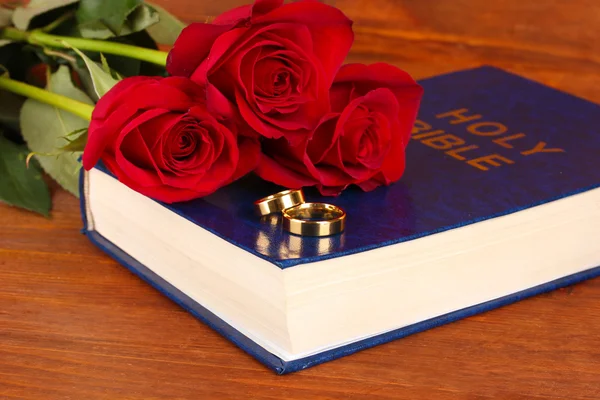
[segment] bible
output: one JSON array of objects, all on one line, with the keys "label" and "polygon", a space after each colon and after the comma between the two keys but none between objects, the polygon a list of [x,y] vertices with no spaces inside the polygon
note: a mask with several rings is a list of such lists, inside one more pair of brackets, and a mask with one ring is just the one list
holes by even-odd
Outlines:
[{"label": "bible", "polygon": [[485,66],[420,80],[425,92],[407,151],[406,172],[398,182],[367,193],[352,187],[338,197],[322,197],[313,189],[305,189],[306,201],[332,203],[348,212],[345,232],[327,237],[302,237],[285,232],[276,217],[261,220],[254,214],[253,201],[284,189],[248,176],[202,199],[170,205],[151,200],[119,183],[102,165],[81,174],[81,208],[85,234],[98,247],[236,345],[279,374],[297,371],[528,297],[600,275],[600,106],[497,68]]}]

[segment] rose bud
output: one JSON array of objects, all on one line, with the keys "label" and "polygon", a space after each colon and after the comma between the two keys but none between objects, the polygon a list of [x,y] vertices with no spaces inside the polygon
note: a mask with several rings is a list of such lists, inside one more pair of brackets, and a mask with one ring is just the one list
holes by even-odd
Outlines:
[{"label": "rose bud", "polygon": [[105,165],[122,183],[147,196],[166,203],[185,201],[210,194],[254,169],[260,156],[260,147],[257,140],[237,135],[235,126],[223,118],[209,114],[205,106],[205,91],[187,78],[175,77],[140,77],[123,79],[100,99],[94,110],[88,133],[88,139],[83,156],[83,165],[86,170],[90,169],[101,159]]},{"label": "rose bud", "polygon": [[229,111],[235,108],[240,121],[267,138],[284,138],[297,143],[313,130],[321,119],[329,110],[328,92],[336,73],[353,43],[352,23],[339,9],[314,1],[300,1],[283,5],[283,0],[257,0],[253,6],[245,6],[230,11],[220,16],[211,24],[195,23],[184,29],[168,56],[167,69],[171,75],[188,77],[207,88],[208,106]]},{"label": "rose bud", "polygon": [[293,146],[282,140],[267,140],[263,145],[264,154],[256,173],[264,179],[289,188],[316,186],[323,195],[337,195],[349,185],[355,184],[367,192],[381,185],[387,185],[400,179],[405,169],[405,149],[408,143],[423,92],[422,88],[406,73],[388,64],[379,63],[374,65],[351,64],[343,66],[338,73],[330,93],[332,112],[324,117],[309,139],[298,146]]}]

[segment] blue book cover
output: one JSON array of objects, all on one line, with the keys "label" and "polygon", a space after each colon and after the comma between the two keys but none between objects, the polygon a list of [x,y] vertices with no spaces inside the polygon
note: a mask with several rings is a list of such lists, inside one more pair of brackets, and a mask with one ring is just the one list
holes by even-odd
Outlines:
[{"label": "blue book cover", "polygon": [[[420,111],[407,152],[406,171],[400,182],[366,193],[352,187],[337,198],[320,197],[316,191],[305,190],[306,200],[328,202],[343,207],[349,216],[344,234],[323,238],[300,238],[284,232],[280,225],[265,223],[254,216],[253,201],[282,189],[253,177],[247,177],[205,198],[189,202],[163,206],[233,244],[283,269],[330,258],[338,257],[415,239],[511,213],[596,188],[600,186],[600,106],[494,67],[481,67],[426,79],[419,82],[425,91]],[[83,229],[94,243],[202,320],[278,373],[292,372],[518,300],[599,275],[599,267],[512,295],[299,360],[286,362],[270,354],[143,266],[97,233]],[[82,210],[86,197],[82,195]]]}]

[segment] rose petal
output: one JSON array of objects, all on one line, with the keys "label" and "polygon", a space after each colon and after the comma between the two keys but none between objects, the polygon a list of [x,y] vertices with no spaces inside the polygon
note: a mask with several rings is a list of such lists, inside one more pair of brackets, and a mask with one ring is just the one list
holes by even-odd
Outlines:
[{"label": "rose petal", "polygon": [[330,90],[330,99],[331,111],[337,113],[341,113],[344,109],[352,100],[351,96],[353,89],[353,83],[342,82],[340,83],[334,83]]},{"label": "rose petal", "polygon": [[252,5],[244,5],[242,6],[236,7],[224,12],[218,16],[213,20],[213,24],[226,25],[230,25],[234,26],[238,24],[242,23],[246,20],[250,19],[252,14]]},{"label": "rose petal", "polygon": [[171,77],[166,77],[161,81],[161,85],[167,85],[177,89],[186,95],[192,103],[206,103],[206,92],[205,88],[190,81],[189,79],[177,76],[173,76]]},{"label": "rose petal", "polygon": [[317,180],[309,176],[301,174],[292,166],[291,168],[286,166],[267,155],[263,155],[258,166],[254,172],[262,179],[290,189],[297,189],[303,187],[313,186],[319,183]]},{"label": "rose petal", "polygon": [[[232,57],[236,57],[238,49],[242,48],[256,38],[260,41],[266,40],[260,36],[268,32],[281,30],[291,32],[296,32],[296,35],[306,36],[306,33],[300,33],[300,31],[305,31],[307,28],[293,24],[281,23],[279,21],[253,29],[241,28],[236,28],[224,33],[217,38],[214,43],[207,58],[205,70],[209,75],[231,59]],[[295,50],[303,54],[307,52],[301,47],[287,39],[287,44],[293,43]],[[192,80],[197,81],[202,77],[194,73],[191,77]],[[279,41],[286,39],[280,35],[275,35]]]},{"label": "rose petal", "polygon": [[224,148],[227,144],[223,132],[226,131],[232,133],[223,126],[215,121],[203,121],[200,125],[204,128],[206,132],[205,139],[211,143],[212,151],[211,158],[207,160],[210,164],[214,163],[216,158],[224,151]]},{"label": "rose petal", "polygon": [[213,85],[209,84],[206,89],[207,91],[207,104],[208,110],[212,113],[220,116],[226,119],[234,119],[238,113],[234,105]]},{"label": "rose petal", "polygon": [[246,28],[236,28],[225,32],[216,38],[207,56],[202,69],[205,73],[200,73],[196,71],[191,75],[191,79],[196,82],[202,83],[203,75],[209,74],[213,71],[217,69],[231,57],[235,55],[234,50],[238,44],[242,45],[244,41],[250,40],[254,35]]},{"label": "rose petal", "polygon": [[[208,60],[202,70],[208,70],[208,80],[212,86],[208,88],[209,105],[217,87],[223,97],[236,103],[239,109],[239,114],[252,129],[268,138],[277,138],[284,135],[294,143],[306,136],[307,132],[313,130],[324,113],[329,109],[328,90],[320,62],[290,40],[272,35],[278,42],[260,39],[260,35],[287,29],[296,32],[301,35],[308,36],[308,32],[304,26],[300,28],[296,25],[275,23],[250,31],[240,28],[227,32],[216,40]],[[276,104],[263,100],[259,101],[254,97],[253,70],[253,62],[238,58],[245,55],[250,47],[276,45],[282,45],[286,48],[291,48],[304,59],[311,60],[313,72],[303,72],[309,68],[302,67],[303,79],[308,79],[312,74],[314,81],[310,90],[303,91],[300,96],[315,96],[315,102],[307,98],[288,96]],[[243,82],[232,96],[230,87],[234,81]],[[257,57],[257,52],[252,52],[253,60]],[[240,76],[240,65],[245,74]],[[242,99],[241,90],[247,99]],[[300,108],[295,104],[305,104]],[[191,78],[196,80],[196,74]],[[225,69],[229,73],[222,73]]]},{"label": "rose petal", "polygon": [[107,120],[102,120],[92,119],[88,131],[88,138],[82,158],[83,167],[87,170],[92,169],[101,157],[102,153],[106,151],[106,149],[112,145],[118,136],[121,129],[137,111],[136,107],[126,106],[118,108]]},{"label": "rose petal", "polygon": [[284,2],[284,0],[256,0],[252,8],[252,18],[256,18],[268,13],[281,6]]},{"label": "rose petal", "polygon": [[[144,171],[149,171],[154,175],[156,175],[155,169],[158,169],[149,150],[145,144],[141,145],[140,143],[141,135],[138,129],[134,128],[131,132],[126,133],[122,132],[122,140],[115,153],[117,155],[116,160],[121,164],[120,157],[123,157],[127,162]],[[120,166],[123,170],[123,165]]]},{"label": "rose petal", "polygon": [[370,179],[366,181],[358,183],[357,184],[363,191],[367,192],[371,191],[384,184],[381,179],[381,174],[378,174],[377,176]]},{"label": "rose petal", "polygon": [[290,135],[290,140],[295,133],[299,133],[301,137],[303,137],[316,126],[323,112],[327,112],[328,108],[325,104],[328,103],[328,98],[321,99],[317,102],[311,102],[306,104],[295,113],[291,114],[286,114],[285,118],[280,118],[260,113],[257,114],[239,92],[236,92],[236,101],[241,115],[248,124],[258,132],[264,136],[270,138],[276,138]]},{"label": "rose petal", "polygon": [[229,182],[230,183],[246,175],[256,169],[261,159],[261,151],[260,142],[255,138],[249,138],[240,136],[238,139],[239,157],[238,163],[236,169]]},{"label": "rose petal", "polygon": [[[262,136],[275,139],[283,137],[285,135],[286,139],[292,144],[297,144],[306,138],[310,134],[310,130],[306,129],[283,130],[268,123],[269,121],[263,121],[257,117],[257,116],[241,96],[236,93],[237,103],[239,107],[240,114],[244,120],[248,125]],[[287,123],[285,128],[295,128],[298,126],[291,123]]]},{"label": "rose petal", "polygon": [[[359,82],[370,83],[371,87],[368,90],[380,87],[395,88],[411,88],[419,86],[411,76],[406,72],[390,64],[384,63],[376,63],[368,65],[356,63],[342,65],[335,79],[335,83],[350,82]],[[365,93],[361,93],[363,96]]]},{"label": "rose petal", "polygon": [[[152,149],[152,153],[155,160],[160,169],[165,173],[165,177],[171,175],[183,178],[173,186],[180,187],[193,187],[212,163],[214,150],[211,142],[206,136],[205,130],[194,120],[189,122],[187,116],[182,116],[175,124],[162,132],[160,139]],[[182,136],[188,136],[193,147],[184,152],[180,152],[178,141]],[[185,157],[178,158],[178,156],[185,155]]]},{"label": "rose petal", "polygon": [[362,103],[367,109],[379,112],[383,114],[390,119],[396,119],[401,111],[402,111],[397,99],[392,90],[385,88],[379,88],[369,91],[362,99]]},{"label": "rose petal", "polygon": [[361,103],[361,99],[357,99],[348,105],[339,116],[337,119],[335,130],[335,134],[333,138],[334,142],[329,151],[323,154],[321,158],[321,163],[334,166],[344,171],[346,167],[342,156],[342,152],[340,142],[346,133],[345,127],[356,109]]},{"label": "rose petal", "polygon": [[321,188],[328,187],[345,187],[349,185],[354,182],[354,179],[348,174],[338,168],[326,165],[319,165],[318,168],[320,175]]},{"label": "rose petal", "polygon": [[346,189],[348,185],[340,186],[329,186],[317,185],[317,188],[321,194],[321,195],[326,196],[338,196],[342,191]]},{"label": "rose petal", "polygon": [[343,156],[344,163],[352,164],[356,163],[359,152],[361,139],[365,133],[366,130],[373,124],[369,116],[369,112],[362,104],[362,99],[358,99],[350,105],[340,118],[340,120],[345,120],[342,136],[340,137],[341,149]]},{"label": "rose petal", "polygon": [[[82,158],[82,162],[84,169],[89,171],[97,164],[105,150],[109,142],[112,140],[114,132],[107,127],[101,126],[103,125],[91,127],[94,121],[93,120],[88,131],[89,136]],[[98,125],[98,123],[94,124]]]},{"label": "rose petal", "polygon": [[[406,145],[404,141],[404,138],[401,134],[403,127],[395,121],[392,121],[391,129],[392,137],[389,153],[390,156],[386,157],[381,167],[382,178],[385,184],[387,185],[400,179],[404,172],[405,168],[405,149]],[[398,132],[395,135],[394,132]]]},{"label": "rose petal", "polygon": [[[163,115],[167,114],[172,117],[173,117],[169,110],[158,108],[143,112],[140,112],[133,116],[124,127],[120,129],[121,134],[127,134],[133,130],[141,127],[145,124]],[[143,138],[148,148],[151,149],[156,139],[152,136],[161,132],[160,130],[150,129],[146,128],[141,130]],[[155,128],[153,125],[151,128]]]},{"label": "rose petal", "polygon": [[109,115],[113,113],[121,102],[124,97],[129,96],[129,91],[138,86],[148,84],[159,79],[155,77],[139,76],[126,78],[118,82],[114,87],[101,97],[95,106],[92,116],[93,120],[105,119]]},{"label": "rose petal", "polygon": [[[126,135],[121,134],[116,143],[115,161],[118,165],[120,170],[141,187],[155,186],[161,184],[160,171],[155,164],[150,152],[137,129]],[[134,158],[133,162],[126,157],[121,150],[123,146],[126,150],[130,150],[128,155]],[[135,162],[140,162],[142,159],[144,166],[136,165]],[[149,165],[151,169],[147,169],[145,165]],[[131,153],[136,152],[136,154]]]},{"label": "rose petal", "polygon": [[169,112],[166,110],[167,112],[163,114],[157,114],[151,119],[139,124],[138,128],[148,148],[153,152],[158,145],[159,147],[160,140],[163,135],[171,130],[173,126],[183,118],[185,114]]},{"label": "rose petal", "polygon": [[296,23],[307,26],[311,33],[314,48],[313,52],[320,61],[324,69],[326,80],[326,87],[330,86],[340,66],[348,54],[354,39],[354,35],[352,31],[352,22],[337,8],[315,1],[299,1],[285,4],[267,14],[252,20],[254,24],[269,24],[285,22]]},{"label": "rose petal", "polygon": [[268,138],[279,138],[283,136],[283,132],[279,129],[268,124],[261,120],[251,108],[247,101],[240,92],[235,92],[236,103],[239,108],[240,114],[246,123],[248,123],[250,127],[256,131],[261,135]]},{"label": "rose petal", "polygon": [[[260,163],[255,172],[262,178],[280,185],[290,187],[294,186],[298,187],[306,185],[311,186],[319,182],[308,169],[307,164],[311,164],[306,154],[306,149],[307,139],[303,140],[299,145],[291,146],[285,138],[275,140],[265,140],[263,143],[263,155]],[[280,179],[277,175],[281,175]]]},{"label": "rose petal", "polygon": [[[264,46],[259,58],[253,65],[253,72],[257,75],[256,80],[259,84],[253,83],[253,94],[258,94],[256,101],[258,107],[264,114],[271,110],[275,110],[279,113],[289,114],[297,110],[306,103],[316,100],[318,93],[316,89],[319,83],[319,79],[314,66],[300,55],[294,52],[286,50],[271,50]],[[278,87],[274,84],[277,77],[282,75],[287,77],[283,87]],[[249,87],[248,80],[243,80],[244,86]],[[315,80],[311,85],[311,77]]]},{"label": "rose petal", "polygon": [[190,77],[196,69],[207,57],[216,39],[221,35],[233,28],[233,24],[214,24],[192,23],[183,30],[177,39],[169,53],[167,61],[167,70],[171,76],[177,76]]},{"label": "rose petal", "polygon": [[232,69],[229,71],[232,77],[237,80],[237,87],[235,90],[243,91],[247,101],[251,103],[255,103],[254,80],[255,64],[261,52],[261,48],[254,46],[240,51],[240,52],[235,62],[229,64]]},{"label": "rose petal", "polygon": [[193,102],[187,94],[175,87],[156,82],[152,84],[147,84],[138,86],[130,90],[127,97],[128,103],[135,105],[139,109],[147,109],[162,108],[175,111],[186,111]]},{"label": "rose petal", "polygon": [[399,106],[399,112],[398,117],[401,122],[400,132],[403,132],[403,139],[406,145],[410,138],[410,133],[415,120],[423,93],[423,88],[415,82],[413,78],[407,73],[394,66],[384,63],[377,63],[372,65],[356,64],[345,64],[339,71],[333,86],[337,88],[338,84],[346,85],[350,84],[356,91],[358,95],[365,95],[370,91],[380,88],[386,88],[390,90],[396,98]]},{"label": "rose petal", "polygon": [[226,142],[226,150],[222,152],[200,180],[198,181],[197,186],[208,192],[213,192],[229,182],[235,171],[239,157],[239,151],[237,147],[236,138],[223,126],[221,126],[223,136]]},{"label": "rose petal", "polygon": [[[199,158],[205,158],[206,156],[205,151],[201,150],[203,146],[198,146],[198,142],[202,142],[197,135],[191,134],[186,131],[185,127],[182,127],[181,131],[172,130],[164,140],[164,149],[165,159],[167,155],[175,162],[180,159],[189,157],[193,154],[204,153],[199,155]],[[199,152],[194,151],[198,148],[200,148]]]},{"label": "rose petal", "polygon": [[239,158],[239,150],[237,146],[237,138],[227,127],[221,124],[205,110],[198,107],[194,107],[190,110],[189,114],[199,120],[204,127],[208,130],[210,129],[210,137],[212,137],[215,154],[218,158],[214,162],[206,174],[206,180],[211,181],[219,181],[219,185],[225,181],[229,180],[235,171]]},{"label": "rose petal", "polygon": [[327,114],[322,120],[319,125],[315,130],[308,143],[307,149],[307,153],[311,161],[316,164],[320,163],[328,152],[330,151],[337,141],[341,130],[336,130],[336,124],[340,114]]},{"label": "rose petal", "polygon": [[288,51],[291,50],[298,54],[308,55],[313,54],[314,43],[314,39],[309,28],[306,25],[293,23],[273,23],[258,31],[264,38],[281,43],[283,49]]},{"label": "rose petal", "polygon": [[252,6],[246,5],[234,8],[219,15],[213,22],[221,24],[226,23],[240,23],[252,17],[257,17],[267,13],[280,6],[283,4],[284,0],[256,0]]},{"label": "rose petal", "polygon": [[167,203],[172,203],[185,201],[194,199],[202,196],[202,194],[197,191],[185,189],[181,189],[165,186],[161,184],[154,186],[140,186],[136,180],[132,179],[126,174],[122,172],[113,157],[105,155],[102,159],[107,168],[117,176],[118,180],[127,186],[140,193],[153,199]]},{"label": "rose petal", "polygon": [[359,151],[358,155],[358,159],[362,165],[372,170],[377,170],[381,167],[384,160],[388,155],[391,145],[391,134],[399,134],[396,132],[392,133],[390,129],[390,120],[378,112],[374,112],[370,115],[374,120],[372,125],[365,133],[361,139]]}]

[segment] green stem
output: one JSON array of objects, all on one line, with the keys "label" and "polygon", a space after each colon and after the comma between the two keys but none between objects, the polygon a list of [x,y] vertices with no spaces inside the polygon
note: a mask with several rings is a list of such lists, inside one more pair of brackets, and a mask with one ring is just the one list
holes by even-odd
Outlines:
[{"label": "green stem", "polygon": [[27,42],[34,45],[40,45],[61,48],[66,48],[73,47],[83,51],[90,51],[127,57],[149,62],[157,65],[166,66],[167,52],[151,49],[115,42],[91,39],[76,38],[63,36],[52,35],[39,30],[27,32],[11,27],[7,27],[2,30],[0,35],[0,39],[4,39]]},{"label": "green stem", "polygon": [[86,120],[90,121],[94,107],[90,105],[74,100],[68,97],[64,96],[30,85],[4,77],[0,77],[0,89],[4,89],[17,94],[45,103],[74,114]]}]

